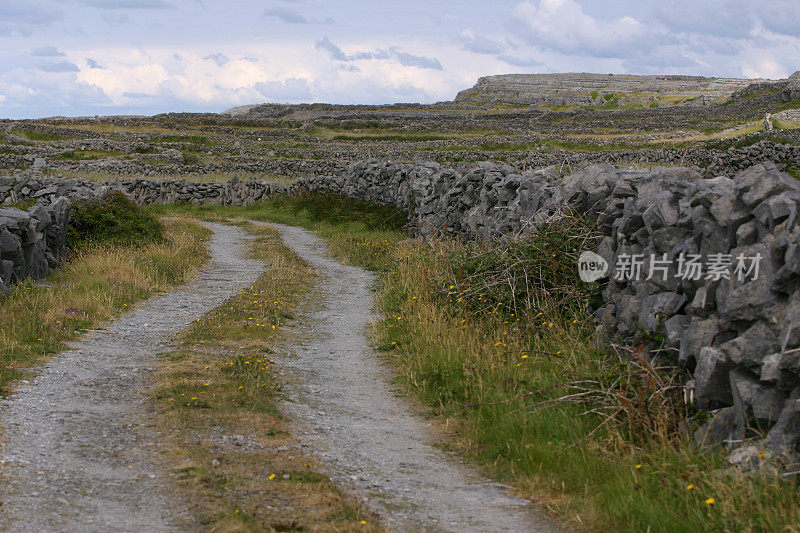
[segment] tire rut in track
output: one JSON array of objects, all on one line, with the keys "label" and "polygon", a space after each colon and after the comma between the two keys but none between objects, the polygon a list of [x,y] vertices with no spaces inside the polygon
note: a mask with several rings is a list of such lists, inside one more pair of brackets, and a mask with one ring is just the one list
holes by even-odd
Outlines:
[{"label": "tire rut in track", "polygon": [[455,457],[434,447],[430,425],[413,413],[404,400],[393,393],[391,372],[370,347],[365,334],[368,323],[378,317],[372,312],[374,276],[363,269],[343,265],[328,255],[324,241],[303,229],[275,224],[287,245],[317,270],[321,278],[315,288],[321,304],[299,320],[292,341],[300,344],[284,348],[295,356],[282,359],[281,366],[287,368],[289,401],[284,403],[285,410],[296,423],[295,433],[323,457],[335,481],[348,486],[381,516],[390,528],[402,530],[498,531],[555,531],[555,527],[526,500],[508,495],[498,484],[488,481]]},{"label": "tire rut in track", "polygon": [[157,354],[166,350],[168,341],[205,313],[224,303],[236,292],[253,284],[264,269],[263,264],[248,257],[245,231],[232,225],[206,224],[214,231],[207,247],[212,257],[194,282],[142,303],[132,312],[113,321],[103,329],[91,332],[43,365],[35,378],[0,403],[0,424],[5,428],[0,451],[0,530],[23,531],[178,531],[190,523],[183,504],[172,498],[168,481],[156,465],[157,437],[147,430],[154,414],[148,408],[149,373],[157,363]]}]

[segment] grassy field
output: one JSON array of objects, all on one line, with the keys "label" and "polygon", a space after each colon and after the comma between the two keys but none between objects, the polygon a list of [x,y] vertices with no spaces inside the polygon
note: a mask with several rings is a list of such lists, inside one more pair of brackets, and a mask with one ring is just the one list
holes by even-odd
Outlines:
[{"label": "grassy field", "polygon": [[[158,423],[160,434],[169,436],[164,444],[165,467],[177,475],[179,489],[187,497],[200,528],[215,531],[375,531],[375,520],[341,493],[326,476],[320,473],[314,459],[301,448],[288,432],[287,423],[276,410],[276,397],[280,392],[280,380],[275,377],[271,348],[276,338],[285,334],[284,324],[291,320],[313,280],[312,270],[286,248],[274,230],[249,227],[258,237],[253,247],[254,256],[266,263],[267,271],[254,285],[199,320],[175,341],[176,349],[162,356],[154,397],[159,412]],[[222,435],[234,435],[239,440],[226,442]]]},{"label": "grassy field", "polygon": [[[724,461],[724,452],[698,450],[678,428],[692,406],[684,406],[671,369],[656,369],[635,349],[629,352],[595,345],[588,303],[595,295],[580,289],[568,260],[587,233],[580,221],[565,221],[566,226],[554,227],[532,242],[486,250],[451,242],[422,243],[406,240],[398,212],[333,197],[309,197],[300,199],[281,199],[248,208],[163,208],[205,216],[231,215],[298,224],[313,229],[329,240],[331,250],[338,258],[381,272],[382,286],[378,301],[387,318],[375,327],[375,342],[396,370],[403,388],[421,400],[453,437],[442,445],[468,456],[497,478],[511,483],[521,495],[534,498],[571,526],[590,531],[797,531],[800,515],[796,483],[770,470],[755,474],[732,470]],[[537,290],[510,291],[491,281],[502,270],[514,271],[515,284],[526,278]],[[523,257],[528,270],[514,270]]]},{"label": "grassy field", "polygon": [[387,271],[393,259],[392,252],[400,241],[407,237],[405,232],[406,216],[399,211],[333,195],[317,195],[305,197],[279,197],[252,206],[232,207],[182,205],[150,206],[146,209],[155,214],[178,214],[213,219],[233,219],[265,221],[300,225],[316,232],[327,239],[335,256],[346,263],[358,265],[376,271]]},{"label": "grassy field", "polygon": [[101,245],[84,247],[67,263],[49,277],[45,285],[28,280],[15,284],[11,292],[0,299],[0,393],[6,393],[14,380],[24,376],[31,367],[42,362],[46,357],[64,349],[66,342],[77,337],[81,332],[131,309],[136,302],[147,298],[159,291],[182,283],[190,278],[206,258],[204,244],[208,236],[208,230],[190,221],[171,220],[166,222],[166,239],[162,242],[134,246],[118,245]]}]

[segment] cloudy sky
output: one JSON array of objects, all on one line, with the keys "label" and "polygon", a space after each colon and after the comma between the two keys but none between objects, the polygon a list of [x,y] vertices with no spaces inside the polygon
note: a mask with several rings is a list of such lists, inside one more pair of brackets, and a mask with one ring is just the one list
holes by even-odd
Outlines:
[{"label": "cloudy sky", "polygon": [[220,111],[236,105],[264,102],[392,103],[449,100],[484,74],[545,72],[682,73],[712,76],[783,78],[800,68],[800,0],[475,0],[443,1],[427,0],[0,0],[0,118],[26,118],[59,115],[153,114],[168,111]]}]

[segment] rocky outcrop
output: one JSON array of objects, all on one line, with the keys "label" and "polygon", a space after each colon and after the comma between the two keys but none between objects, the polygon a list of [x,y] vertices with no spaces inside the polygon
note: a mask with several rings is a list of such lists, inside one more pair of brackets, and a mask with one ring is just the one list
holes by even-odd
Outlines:
[{"label": "rocky outcrop", "polygon": [[143,205],[185,203],[209,205],[250,205],[275,194],[285,192],[286,187],[265,181],[252,180],[242,181],[235,178],[225,183],[201,182],[193,182],[182,180],[152,180],[143,178],[132,180],[113,180],[103,183],[82,179],[64,179],[43,177],[39,175],[23,177],[0,177],[0,204],[10,204],[27,200],[36,200],[46,205],[61,197],[68,197],[71,201],[92,198],[113,191],[120,191],[126,194],[137,204]]}]

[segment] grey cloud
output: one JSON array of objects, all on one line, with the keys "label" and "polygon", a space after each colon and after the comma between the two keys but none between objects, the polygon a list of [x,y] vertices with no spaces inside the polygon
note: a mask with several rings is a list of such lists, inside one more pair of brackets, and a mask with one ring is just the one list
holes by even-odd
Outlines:
[{"label": "grey cloud", "polygon": [[532,59],[528,59],[520,58],[504,54],[502,54],[497,56],[497,60],[498,59],[510,65],[521,67],[528,67],[541,66],[542,62]]},{"label": "grey cloud", "polygon": [[503,44],[492,40],[482,35],[471,32],[466,32],[461,34],[462,45],[462,49],[472,52],[481,54],[494,55],[503,53],[507,47]]},{"label": "grey cloud", "polygon": [[270,17],[277,18],[286,23],[291,24],[332,24],[334,23],[333,19],[329,17],[321,20],[309,18],[293,10],[284,8],[272,8],[264,11],[264,17]]},{"label": "grey cloud", "polygon": [[214,61],[217,65],[221,67],[230,61],[228,57],[223,54],[219,53],[215,53],[207,56],[203,59]]},{"label": "grey cloud", "polygon": [[63,14],[61,10],[57,9],[34,2],[23,4],[13,4],[9,2],[2,2],[0,5],[0,35],[12,35],[16,34],[26,36],[30,36],[37,27],[54,23],[63,20]]},{"label": "grey cloud", "polygon": [[[662,1],[656,3],[653,12],[656,19],[675,32],[692,32],[704,35],[740,38],[747,37],[754,24],[755,20],[751,13],[750,0],[705,0],[701,2],[694,0],[671,0],[667,2]],[[773,0],[763,3],[769,5]]]},{"label": "grey cloud", "polygon": [[86,58],[86,63],[90,68],[95,69],[101,69],[103,68],[98,62],[91,58]]},{"label": "grey cloud", "polygon": [[350,54],[346,54],[326,36],[315,44],[316,48],[327,51],[331,59],[346,62],[361,60],[374,60],[372,59],[384,60],[394,58],[404,66],[411,66],[439,70],[444,70],[438,59],[424,57],[398,51],[396,47],[391,48],[390,51],[383,50],[369,51],[361,51]]},{"label": "grey cloud", "polygon": [[307,101],[312,98],[312,94],[310,86],[307,79],[301,78],[290,78],[283,81],[276,81],[260,82],[255,84],[255,88],[266,98],[270,100],[283,102],[290,101]]},{"label": "grey cloud", "polygon": [[402,66],[410,66],[428,69],[439,70],[444,70],[438,59],[415,55],[407,53],[398,52],[394,54]]},{"label": "grey cloud", "polygon": [[[540,0],[523,2],[517,5],[514,11],[516,28],[519,38],[543,51],[551,51],[570,56],[579,56],[603,59],[620,59],[645,64],[652,59],[657,64],[669,57],[674,58],[673,66],[684,65],[692,61],[682,54],[676,54],[674,50],[682,42],[686,42],[686,36],[678,37],[665,28],[666,22],[659,24],[652,19],[648,21],[636,19],[619,12],[615,13],[618,18],[608,19],[595,18],[585,12],[581,4],[574,0],[561,0],[557,2]],[[679,13],[686,21],[693,12],[688,8]],[[696,0],[682,0],[697,4]],[[663,2],[671,8],[674,4]]]},{"label": "grey cloud", "polygon": [[774,32],[797,37],[800,36],[800,4],[795,0],[772,0],[759,7],[758,15],[765,27]]},{"label": "grey cloud", "polygon": [[702,35],[694,37],[691,41],[692,46],[697,49],[708,50],[720,55],[732,56],[738,54],[741,50],[741,41],[728,38],[722,38]]},{"label": "grey cloud", "polygon": [[315,43],[315,48],[327,51],[331,59],[348,62],[351,61],[377,59],[389,59],[392,55],[385,50],[369,51],[361,51],[350,54],[346,54],[325,35],[321,40]]},{"label": "grey cloud", "polygon": [[55,73],[77,72],[80,70],[75,64],[65,61],[60,62],[46,63],[38,66],[38,69],[44,72]]},{"label": "grey cloud", "polygon": [[315,46],[318,49],[326,50],[329,54],[332,59],[342,61],[349,61],[348,56],[325,35],[321,40],[316,43]]},{"label": "grey cloud", "polygon": [[30,54],[37,57],[55,57],[64,56],[65,54],[57,48],[53,46],[44,46],[36,49]]},{"label": "grey cloud", "polygon": [[264,16],[277,18],[286,23],[295,24],[308,24],[312,22],[304,16],[292,10],[280,8],[274,8],[266,10],[265,9]]},{"label": "grey cloud", "polygon": [[163,0],[75,0],[81,4],[101,9],[168,9],[173,8],[173,5]]},{"label": "grey cloud", "polygon": [[357,60],[380,59],[388,59],[392,56],[390,53],[384,50],[380,50],[374,51],[366,51],[356,52],[348,56],[348,60]]}]

